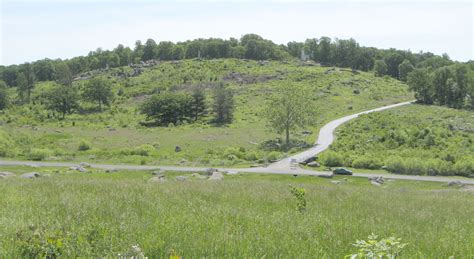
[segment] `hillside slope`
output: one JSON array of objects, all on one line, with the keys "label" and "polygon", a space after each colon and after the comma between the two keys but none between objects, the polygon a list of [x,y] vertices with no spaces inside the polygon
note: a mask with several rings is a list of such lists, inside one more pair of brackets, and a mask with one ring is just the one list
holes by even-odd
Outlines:
[{"label": "hillside slope", "polygon": [[[370,73],[316,66],[304,66],[298,63],[278,62],[262,62],[232,59],[215,60],[190,60],[163,62],[150,62],[144,65],[89,72],[80,76],[74,83],[79,88],[93,76],[106,78],[113,82],[114,100],[111,107],[97,113],[89,103],[81,103],[82,108],[79,113],[70,115],[61,121],[56,118],[39,102],[42,93],[53,86],[53,82],[40,83],[34,88],[32,104],[14,107],[0,115],[0,152],[4,157],[22,159],[109,162],[152,164],[211,165],[242,165],[276,159],[284,155],[280,150],[262,149],[264,141],[274,140],[279,136],[266,128],[261,113],[266,99],[278,85],[290,84],[295,87],[308,86],[313,89],[313,99],[319,109],[314,111],[315,125],[307,129],[311,134],[293,134],[296,140],[312,143],[319,127],[330,120],[351,113],[411,99],[413,98],[406,85],[388,77],[375,77]],[[166,91],[186,91],[197,86],[206,89],[208,103],[212,98],[210,90],[220,82],[225,82],[235,93],[236,108],[233,123],[222,126],[216,126],[210,123],[210,116],[206,116],[196,123],[176,125],[169,127],[146,127],[141,124],[146,118],[138,110],[139,105],[154,93]],[[78,147],[81,142],[89,147],[79,152]],[[301,149],[301,145],[289,151],[294,152]],[[175,146],[180,146],[181,152],[175,152]]]}]

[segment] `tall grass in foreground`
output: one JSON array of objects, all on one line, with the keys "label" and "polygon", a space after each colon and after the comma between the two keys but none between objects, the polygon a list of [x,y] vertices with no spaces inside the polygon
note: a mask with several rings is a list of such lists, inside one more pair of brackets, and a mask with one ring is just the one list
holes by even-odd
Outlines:
[{"label": "tall grass in foreground", "polygon": [[[402,254],[407,258],[422,257],[429,258],[454,256],[458,258],[466,258],[474,255],[474,195],[445,187],[438,183],[389,182],[382,188],[370,185],[366,180],[351,178],[345,184],[335,185],[328,180],[312,177],[272,176],[228,176],[221,182],[211,182],[203,180],[174,181],[172,175],[167,183],[148,183],[149,174],[136,172],[110,174],[97,173],[89,174],[54,174],[50,177],[33,180],[16,178],[0,179],[0,258],[15,258],[35,255],[38,249],[49,249],[58,255],[68,257],[113,256],[128,251],[132,245],[139,245],[147,257],[166,257],[173,253],[187,258],[206,257],[272,258],[279,257],[319,258],[324,257],[339,258],[357,251],[351,244],[374,233],[380,236],[394,236],[402,238],[407,245]],[[288,189],[289,183],[303,187],[306,191],[307,208],[304,214],[295,209],[295,201]]]}]

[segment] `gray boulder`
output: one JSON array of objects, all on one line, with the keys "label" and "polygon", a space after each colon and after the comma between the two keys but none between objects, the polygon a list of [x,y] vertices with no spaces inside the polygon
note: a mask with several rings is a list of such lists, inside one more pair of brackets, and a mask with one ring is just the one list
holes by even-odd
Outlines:
[{"label": "gray boulder", "polygon": [[176,146],[175,148],[175,152],[180,152],[182,150],[180,146]]},{"label": "gray boulder", "polygon": [[211,176],[210,175],[209,180],[223,180],[224,177],[223,174],[217,171],[215,172],[213,172]]},{"label": "gray boulder", "polygon": [[81,166],[73,166],[68,169],[81,172],[85,172],[89,171],[85,168]]},{"label": "gray boulder", "polygon": [[42,176],[38,173],[36,172],[32,172],[30,173],[26,173],[21,175],[22,178],[30,179],[34,179],[39,177]]},{"label": "gray boulder", "polygon": [[92,167],[91,166],[89,163],[85,162],[81,162],[79,165],[79,167],[88,168]]},{"label": "gray boulder", "polygon": [[333,174],[332,173],[330,174],[326,174],[318,175],[318,177],[331,179],[332,177],[333,179]]},{"label": "gray boulder", "polygon": [[213,173],[218,171],[218,169],[214,168],[207,168],[206,171],[207,176],[208,175],[212,175]]},{"label": "gray boulder", "polygon": [[307,163],[307,166],[312,167],[320,167],[320,164],[318,162],[314,161],[312,162]]},{"label": "gray boulder", "polygon": [[465,186],[459,181],[452,181],[448,183],[448,186],[452,186],[459,187]]},{"label": "gray boulder", "polygon": [[342,182],[340,181],[331,181],[332,184],[339,184]]},{"label": "gray boulder", "polygon": [[187,177],[185,176],[176,176],[176,180],[179,181],[186,181],[187,179]]},{"label": "gray boulder", "polygon": [[4,178],[13,177],[15,176],[15,174],[10,172],[0,172],[0,178]]},{"label": "gray boulder", "polygon": [[369,177],[368,180],[372,182],[376,183],[380,185],[384,184],[385,181],[383,177],[379,176],[381,177],[373,176],[375,177]]},{"label": "gray boulder", "polygon": [[155,176],[149,179],[148,182],[157,183],[161,183],[166,182],[166,180],[164,176],[165,175],[161,175],[159,176]]}]

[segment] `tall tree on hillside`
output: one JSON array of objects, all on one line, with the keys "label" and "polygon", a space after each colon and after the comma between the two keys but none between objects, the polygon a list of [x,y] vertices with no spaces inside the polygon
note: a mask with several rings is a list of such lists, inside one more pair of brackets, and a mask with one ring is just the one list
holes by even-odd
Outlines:
[{"label": "tall tree on hillside", "polygon": [[0,80],[0,110],[2,110],[8,107],[10,103],[9,97],[7,89],[7,86],[5,82]]},{"label": "tall tree on hillside", "polygon": [[404,81],[408,80],[407,79],[407,75],[414,70],[414,68],[410,61],[406,59],[399,65],[398,69],[399,71],[399,77],[398,75],[399,80]]},{"label": "tall tree on hillside", "polygon": [[143,49],[143,53],[142,60],[146,61],[149,60],[156,58],[157,54],[157,46],[156,42],[152,39],[148,39],[145,44],[144,48]]},{"label": "tall tree on hillside", "polygon": [[311,92],[309,89],[299,86],[286,85],[277,89],[277,92],[273,94],[267,103],[264,115],[270,126],[279,133],[285,133],[286,144],[289,145],[290,141],[290,133],[294,130],[311,124],[311,122],[314,118],[315,108]]},{"label": "tall tree on hillside", "polygon": [[204,115],[206,111],[205,94],[203,90],[199,87],[195,87],[193,90],[192,95],[193,100],[191,108],[192,112],[192,117],[194,118],[194,122],[198,120],[200,116]]},{"label": "tall tree on hillside", "polygon": [[35,81],[35,76],[32,65],[29,63],[25,63],[22,68],[22,71],[17,79],[17,83],[19,95],[22,101],[27,103],[30,101],[31,93],[34,87]]},{"label": "tall tree on hillside", "polygon": [[233,117],[234,106],[233,91],[222,83],[220,83],[214,90],[214,95],[213,106],[212,106],[214,114],[214,121],[217,123],[229,123],[232,121]]},{"label": "tall tree on hillside", "polygon": [[113,96],[112,90],[111,89],[111,85],[110,81],[100,78],[93,78],[86,83],[84,87],[83,96],[86,101],[93,102],[97,102],[100,112],[103,105],[109,105]]},{"label": "tall tree on hillside", "polygon": [[448,81],[452,76],[451,70],[447,67],[442,67],[435,70],[433,76],[433,84],[435,92],[435,100],[441,105],[445,105],[447,101],[447,96],[448,84],[447,86]]},{"label": "tall tree on hillside", "polygon": [[425,69],[416,69],[409,73],[407,77],[407,82],[411,90],[415,91],[415,98],[420,102],[426,104],[433,104],[434,100],[434,91],[430,77],[429,72]]},{"label": "tall tree on hillside", "polygon": [[139,40],[135,42],[135,45],[132,56],[132,62],[134,63],[138,63],[142,60],[144,53],[144,47],[141,41]]},{"label": "tall tree on hillside", "polygon": [[49,109],[60,113],[63,120],[67,114],[71,114],[73,111],[79,107],[78,100],[78,93],[76,88],[72,86],[62,85],[59,84],[49,91],[45,93],[44,97],[46,101],[46,107]]},{"label": "tall tree on hillside", "polygon": [[72,87],[73,78],[72,74],[66,62],[59,62],[56,66],[56,80],[59,84],[70,87],[71,85]]},{"label": "tall tree on hillside", "polygon": [[374,72],[375,76],[379,76],[379,77],[383,76],[387,74],[387,66],[384,60],[376,60],[374,64]]},{"label": "tall tree on hillside", "polygon": [[316,62],[320,62],[323,65],[330,65],[333,63],[331,62],[332,56],[332,52],[331,39],[328,37],[321,37],[319,41],[319,42],[318,48],[319,60],[317,58]]}]

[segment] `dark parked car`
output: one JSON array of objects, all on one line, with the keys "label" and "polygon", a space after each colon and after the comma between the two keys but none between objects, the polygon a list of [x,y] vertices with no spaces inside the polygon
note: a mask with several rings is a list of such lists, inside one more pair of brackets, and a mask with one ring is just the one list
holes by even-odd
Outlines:
[{"label": "dark parked car", "polygon": [[353,174],[352,171],[345,168],[338,168],[334,170],[333,169],[333,173],[337,175],[351,175]]}]

